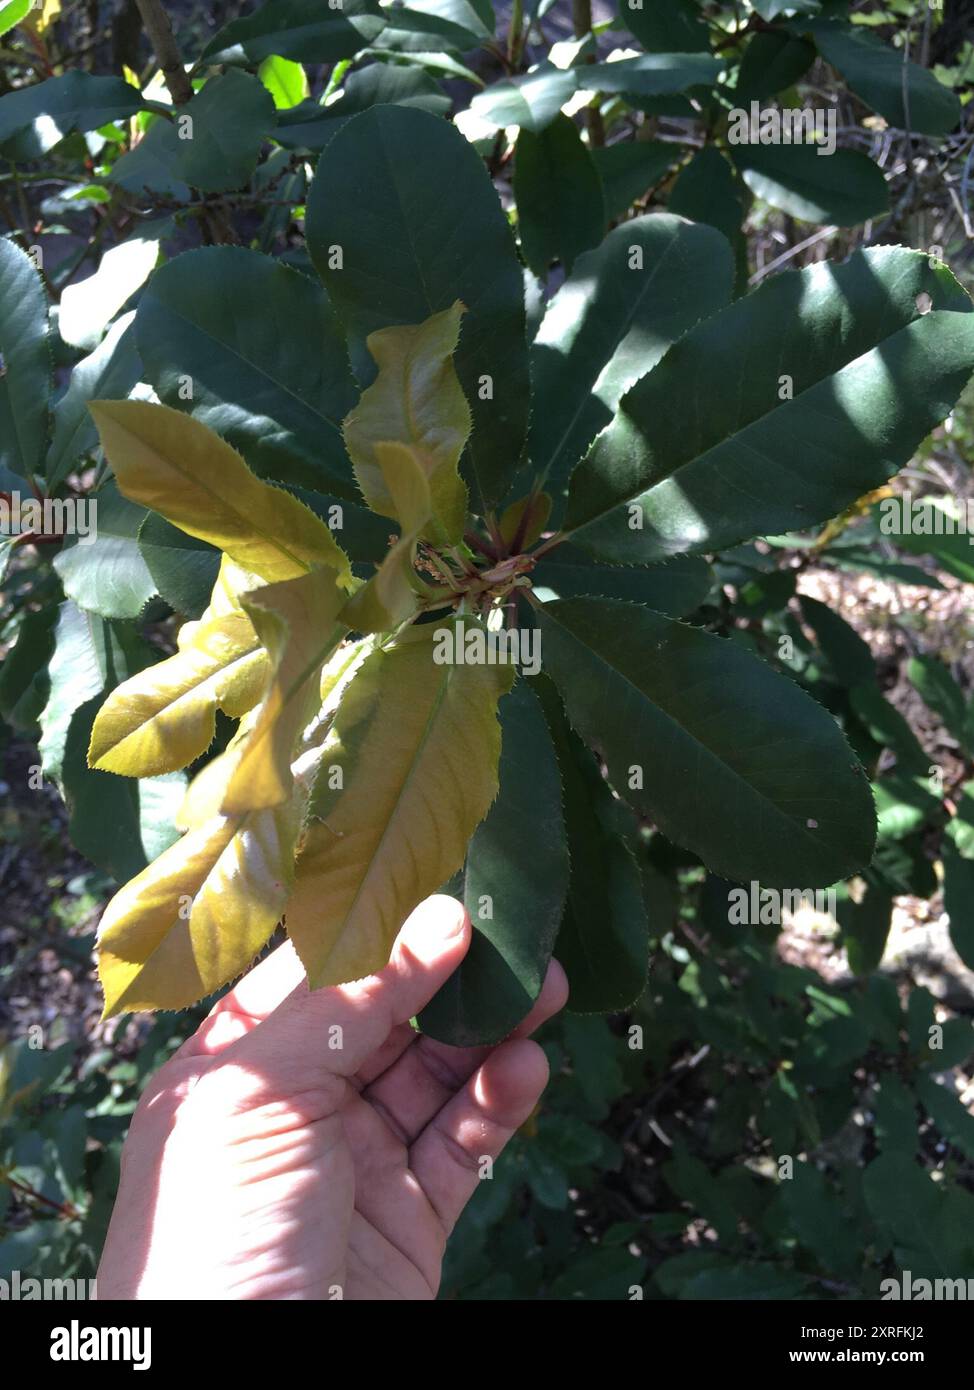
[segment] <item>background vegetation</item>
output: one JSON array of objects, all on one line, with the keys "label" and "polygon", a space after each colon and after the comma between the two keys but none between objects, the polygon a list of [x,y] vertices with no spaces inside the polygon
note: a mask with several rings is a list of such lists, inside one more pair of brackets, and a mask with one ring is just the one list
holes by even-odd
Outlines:
[{"label": "background vegetation", "polygon": [[[602,781],[592,785],[592,863],[606,864],[620,838],[636,853],[652,932],[648,985],[637,1005],[618,1017],[566,1015],[544,1030],[554,1078],[546,1098],[464,1216],[449,1252],[442,1296],[468,1298],[661,1298],[871,1298],[886,1275],[974,1277],[974,731],[970,592],[974,563],[966,537],[888,537],[879,528],[880,495],[870,495],[826,528],[723,551],[689,620],[733,637],[789,673],[837,716],[875,786],[882,838],[869,872],[840,888],[836,920],[811,913],[757,927],[729,923],[726,886],[623,809]],[[44,279],[60,320],[54,355],[65,423],[55,483],[80,495],[102,480],[94,437],[80,422],[84,399],[152,381],[136,353],[130,318],[156,266],[201,243],[251,246],[304,270],[303,204],[312,165],[342,118],[383,100],[455,117],[485,158],[519,235],[533,320],[572,266],[619,220],[661,209],[718,227],[736,253],[738,292],[778,270],[886,242],[919,247],[947,261],[968,289],[973,286],[974,8],[969,0],[724,4],[646,0],[641,11],[587,4],[419,0],[348,51],[322,57],[279,40],[248,55],[267,95],[256,100],[242,68],[194,70],[191,84],[232,83],[212,113],[215,153],[188,169],[163,110],[126,111],[88,126],[69,101],[24,106],[37,81],[76,72],[123,76],[164,107],[168,99],[137,3],[0,3],[2,73],[0,95],[0,221],[9,240],[42,250]],[[57,545],[10,548],[2,601],[0,885],[0,1274],[91,1275],[103,1239],[128,1119],[146,1078],[194,1027],[202,1011],[101,1021],[91,962],[97,916],[115,882],[133,871],[122,851],[147,833],[139,807],[120,807],[117,824],[90,815],[82,770],[63,768],[67,804],[32,772],[48,755],[36,745],[58,685],[47,613],[62,594],[91,601],[99,573],[56,562]],[[836,108],[840,155],[728,144],[727,111],[750,100]],[[954,505],[973,497],[974,395],[971,391],[893,486]],[[144,553],[123,507],[110,533],[130,590],[100,598],[108,619],[139,620],[144,640],[171,651],[174,607],[138,585]],[[172,4],[183,53],[218,55],[248,31],[218,32],[252,6]],[[619,79],[601,69],[645,55],[697,55],[682,78],[661,85],[650,62]],[[578,75],[592,62],[601,68],[594,101]]]}]

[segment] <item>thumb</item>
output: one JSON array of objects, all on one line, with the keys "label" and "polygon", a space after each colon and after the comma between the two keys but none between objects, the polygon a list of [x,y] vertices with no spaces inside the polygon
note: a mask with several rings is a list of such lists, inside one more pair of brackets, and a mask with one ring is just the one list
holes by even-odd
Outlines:
[{"label": "thumb", "polygon": [[224,1052],[224,1062],[236,1062],[264,1078],[269,1088],[312,1084],[328,1075],[346,1077],[354,1074],[385,1041],[392,1029],[416,1016],[460,964],[470,944],[472,926],[464,906],[452,897],[439,894],[429,897],[414,910],[399,932],[388,965],[376,974],[348,984],[311,991],[305,979],[286,1000],[255,1029]]}]

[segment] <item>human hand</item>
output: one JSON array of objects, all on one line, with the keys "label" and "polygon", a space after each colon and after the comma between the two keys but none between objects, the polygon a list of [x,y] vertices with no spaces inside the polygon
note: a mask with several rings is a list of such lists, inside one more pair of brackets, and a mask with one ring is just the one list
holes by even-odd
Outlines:
[{"label": "human hand", "polygon": [[436,894],[418,907],[401,930],[390,963],[381,973],[353,984],[311,992],[290,942],[277,949],[217,1004],[197,1031],[150,1083],[135,1113],[123,1151],[120,1186],[98,1274],[98,1297],[105,1299],[429,1299],[435,1296],[447,1236],[477,1186],[484,1156],[495,1158],[532,1111],[547,1081],[547,1059],[527,1035],[564,1005],[567,993],[564,974],[554,962],[536,1005],[512,1038],[493,1048],[456,1049],[417,1035],[409,1024],[461,961],[472,937],[469,918],[455,899]]}]

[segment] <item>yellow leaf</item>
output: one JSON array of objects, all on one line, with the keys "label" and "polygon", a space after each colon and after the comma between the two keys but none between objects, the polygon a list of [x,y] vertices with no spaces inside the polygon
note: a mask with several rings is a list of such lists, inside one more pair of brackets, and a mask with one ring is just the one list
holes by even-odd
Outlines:
[{"label": "yellow leaf", "polygon": [[60,17],[62,10],[62,0],[40,0],[35,5],[33,17],[37,29],[41,34]]},{"label": "yellow leaf", "polygon": [[498,525],[499,533],[510,547],[518,539],[517,553],[523,553],[540,538],[552,510],[552,498],[548,493],[540,492],[522,497],[508,506],[501,516]]},{"label": "yellow leaf", "polygon": [[235,596],[235,586],[252,587],[260,582],[224,558],[210,605],[200,620],[184,624],[177,640],[178,651],[171,657],[140,672],[113,690],[99,711],[92,730],[88,756],[90,767],[130,776],[147,777],[182,768],[200,756],[213,740],[217,707],[233,718],[241,718],[261,697],[270,672],[269,659],[250,619]]},{"label": "yellow leaf", "polygon": [[428,534],[437,542],[452,544],[462,539],[467,509],[467,492],[457,467],[471,427],[471,413],[451,360],[458,341],[463,306],[458,302],[450,309],[437,314],[419,325],[386,328],[370,334],[366,343],[378,366],[378,376],[343,423],[343,433],[361,490],[370,508],[382,515],[398,518],[397,508],[376,453],[376,443],[399,442],[413,448],[429,483],[433,513]]},{"label": "yellow leaf", "polygon": [[416,574],[413,565],[416,543],[432,515],[432,505],[429,486],[415,449],[401,444],[376,442],[374,451],[402,528],[402,535],[383,560],[376,574],[346,604],[341,615],[349,627],[363,633],[392,630],[418,612],[422,582]]},{"label": "yellow leaf", "polygon": [[287,800],[293,790],[290,766],[298,737],[320,703],[320,671],[346,635],[347,625],[336,621],[345,596],[338,588],[333,570],[316,570],[302,577],[266,586],[242,600],[271,661],[273,672],[263,703],[251,728],[235,750],[235,769],[230,777],[221,810],[225,814],[275,806]]},{"label": "yellow leaf", "polygon": [[159,1008],[176,1009],[189,1006],[245,971],[273,932],[283,912],[293,878],[293,854],[304,802],[300,796],[287,806],[240,817],[212,817],[178,841],[116,894],[103,914],[98,937],[99,976],[105,993],[105,1018],[120,1012]]},{"label": "yellow leaf", "polygon": [[296,577],[319,565],[332,568],[347,589],[352,586],[349,562],[327,526],[296,497],[254,475],[239,454],[205,425],[176,409],[143,401],[92,401],[89,406],[122,493],[161,514],[183,531],[218,546],[239,564],[271,583]]},{"label": "yellow leaf", "polygon": [[440,887],[463,862],[469,837],[496,795],[500,737],[495,705],[514,680],[512,666],[437,665],[434,659],[436,624],[410,629],[399,645],[371,653],[346,691],[322,753],[305,836],[298,856],[295,889],[287,908],[287,927],[313,987],[354,980],[384,967],[402,922],[422,899]]}]

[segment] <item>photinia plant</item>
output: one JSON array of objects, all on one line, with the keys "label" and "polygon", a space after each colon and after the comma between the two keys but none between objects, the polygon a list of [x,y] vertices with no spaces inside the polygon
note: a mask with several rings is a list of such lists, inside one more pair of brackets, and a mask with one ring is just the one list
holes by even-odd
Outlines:
[{"label": "photinia plant", "polygon": [[[553,950],[567,968],[573,1009],[603,1011],[629,1004],[644,986],[649,926],[637,866],[618,830],[634,814],[725,879],[818,888],[869,865],[877,825],[868,780],[831,713],[741,644],[684,622],[710,588],[707,556],[745,540],[823,523],[890,478],[950,410],[974,367],[972,302],[939,259],[891,245],[775,276],[734,300],[735,258],[719,231],[664,212],[634,217],[577,258],[529,346],[521,266],[506,216],[478,154],[453,126],[422,110],[378,104],[345,121],[323,150],[307,200],[307,246],[320,281],[252,251],[220,246],[185,253],[156,271],[140,302],[133,330],[158,401],[101,399],[90,406],[120,497],[148,511],[139,533],[163,594],[180,577],[178,650],[117,684],[92,717],[88,764],[179,796],[179,838],[121,888],[103,917],[98,950],[107,1011],[188,1006],[246,969],[282,919],[314,987],[358,978],[383,966],[401,922],[421,899],[447,883],[465,900],[476,931],[470,955],[419,1020],[426,1032],[458,1045],[500,1039],[528,1012]],[[238,722],[223,751],[199,767],[224,719]],[[72,547],[57,562],[71,598]]]}]

